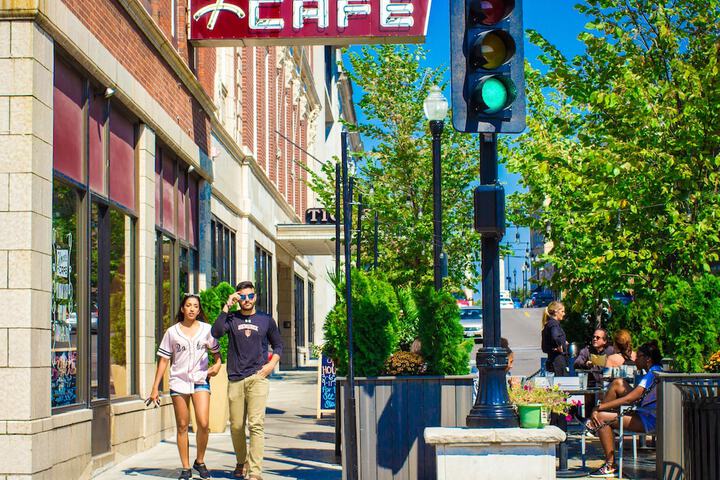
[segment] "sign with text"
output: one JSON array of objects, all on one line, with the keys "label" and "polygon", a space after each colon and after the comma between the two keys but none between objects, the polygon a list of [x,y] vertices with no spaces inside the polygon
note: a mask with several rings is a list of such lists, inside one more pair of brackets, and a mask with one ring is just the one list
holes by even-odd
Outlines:
[{"label": "sign with text", "polygon": [[321,418],[323,413],[335,413],[336,403],[336,372],[334,364],[332,360],[321,353],[318,365],[318,405],[317,418]]},{"label": "sign with text", "polygon": [[191,0],[190,5],[190,41],[198,45],[239,45],[244,46],[267,45],[344,45],[367,43],[423,43],[427,30],[431,0],[200,0]]},{"label": "sign with text", "polygon": [[335,224],[336,222],[335,217],[327,212],[324,208],[310,208],[306,210],[305,218],[306,224]]}]

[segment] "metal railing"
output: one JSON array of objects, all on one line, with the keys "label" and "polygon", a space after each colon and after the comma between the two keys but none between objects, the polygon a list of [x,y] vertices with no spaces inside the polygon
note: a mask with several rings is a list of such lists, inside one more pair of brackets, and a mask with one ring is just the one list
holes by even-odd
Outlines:
[{"label": "metal railing", "polygon": [[686,460],[685,471],[687,480],[695,480],[716,479],[720,478],[720,379],[699,379],[693,381],[678,383],[682,393],[684,454]]}]

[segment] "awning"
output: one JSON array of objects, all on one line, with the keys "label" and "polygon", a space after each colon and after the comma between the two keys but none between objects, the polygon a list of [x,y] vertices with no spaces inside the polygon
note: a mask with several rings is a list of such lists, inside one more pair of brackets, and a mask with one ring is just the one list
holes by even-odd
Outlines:
[{"label": "awning", "polygon": [[[299,255],[329,255],[334,256],[335,252],[335,224],[278,224],[276,234],[276,242],[287,251]],[[342,227],[340,228],[342,240]]]}]

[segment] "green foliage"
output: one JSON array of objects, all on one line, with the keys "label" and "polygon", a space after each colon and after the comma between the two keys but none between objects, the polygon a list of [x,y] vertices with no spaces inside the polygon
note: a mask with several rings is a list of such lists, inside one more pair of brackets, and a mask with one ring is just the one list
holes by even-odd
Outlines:
[{"label": "green foliage", "polygon": [[[374,146],[372,151],[362,151],[354,191],[362,194],[365,207],[379,216],[379,269],[387,273],[388,279],[394,286],[420,285],[432,282],[433,231],[431,134],[423,114],[423,102],[433,84],[444,86],[442,69],[421,69],[420,62],[426,54],[422,48],[392,45],[365,46],[358,52],[349,54],[349,76],[362,95],[359,105],[367,122],[349,127]],[[448,121],[442,136],[442,177],[443,235],[444,249],[449,259],[447,286],[454,289],[477,283],[475,264],[480,261],[478,249],[467,246],[479,244],[480,237],[473,229],[472,220],[473,196],[471,184],[478,179],[477,142],[474,136],[456,133]],[[310,185],[329,211],[334,211],[335,166],[333,162],[327,162],[321,175],[312,175]],[[373,261],[373,216],[368,216],[362,224],[362,242],[363,264],[368,265]]]},{"label": "green foliage", "polygon": [[[199,293],[203,310],[207,319],[208,323],[213,324],[221,312],[222,308],[230,294],[234,293],[234,288],[226,282],[222,282],[216,286],[209,288],[200,292]],[[228,337],[226,335],[218,340],[223,363],[227,361],[228,341]],[[236,304],[230,310],[232,311],[238,309]]]},{"label": "green foliage", "polygon": [[[720,2],[716,0],[687,0],[682,2],[585,0],[577,8],[589,18],[585,31],[578,36],[586,48],[583,54],[569,60],[537,32],[529,31],[530,40],[542,50],[540,70],[527,65],[528,128],[523,135],[503,144],[501,154],[511,172],[519,173],[527,190],[510,197],[510,221],[543,232],[553,247],[536,265],[551,264],[555,268],[551,283],[554,290],[571,292],[573,311],[599,314],[602,299],[617,291],[634,291],[636,298],[651,298],[679,285],[670,281],[672,274],[688,280],[708,271],[720,254],[720,138],[717,127],[720,123]],[[633,306],[639,319],[646,319],[652,309],[651,301]],[[693,347],[678,347],[694,358]],[[698,364],[690,360],[685,367],[695,370]]]},{"label": "green foliage", "polygon": [[460,323],[460,313],[456,300],[448,293],[444,291],[436,292],[433,287],[428,286],[419,291],[416,300],[419,313],[419,322],[418,327],[422,348],[422,354],[427,363],[427,373],[433,375],[461,375],[469,373],[469,355],[473,345],[472,340],[464,340],[462,327]]},{"label": "green foliage", "polygon": [[706,361],[720,346],[720,278],[712,275],[705,275],[694,281],[689,281],[676,277],[668,277],[667,287],[659,296],[638,299],[629,306],[626,313],[613,315],[609,327],[613,330],[625,328],[633,332],[635,348],[648,340],[657,340],[664,354],[674,358],[674,368],[683,372],[702,372]]},{"label": "green foliage", "polygon": [[[393,288],[378,272],[368,273],[352,269],[353,345],[355,373],[358,376],[377,376],[382,373],[387,359],[398,348],[398,314],[399,308]],[[346,303],[339,300],[326,318],[324,329],[325,342],[323,350],[335,363],[339,375],[344,376],[348,373],[347,328]]]},{"label": "green foliage", "polygon": [[398,331],[399,342],[402,350],[408,350],[413,341],[418,337],[418,330],[419,312],[413,294],[413,287],[403,287],[396,289],[397,298],[399,306]]}]

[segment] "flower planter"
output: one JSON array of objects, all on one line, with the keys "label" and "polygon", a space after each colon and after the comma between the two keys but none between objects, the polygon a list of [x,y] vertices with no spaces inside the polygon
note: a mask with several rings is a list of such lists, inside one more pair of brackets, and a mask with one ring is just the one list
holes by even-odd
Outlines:
[{"label": "flower planter", "polygon": [[[437,470],[434,446],[425,443],[424,432],[426,427],[465,427],[467,415],[472,407],[473,376],[429,376],[356,378],[355,394],[356,400],[357,442],[360,480],[436,479]],[[345,414],[344,395],[347,383],[345,378],[337,378],[340,387],[341,415],[336,421],[342,422]],[[342,432],[342,446],[348,445],[344,426]],[[346,455],[342,456],[343,465],[347,464]],[[346,478],[346,467],[342,478]]]},{"label": "flower planter", "polygon": [[542,416],[543,406],[540,404],[530,404],[526,405],[518,405],[518,410],[521,428],[543,428],[544,424],[542,420]]}]

